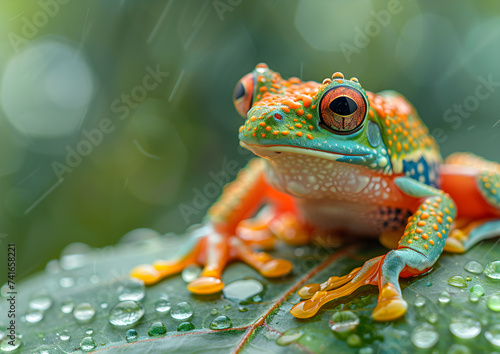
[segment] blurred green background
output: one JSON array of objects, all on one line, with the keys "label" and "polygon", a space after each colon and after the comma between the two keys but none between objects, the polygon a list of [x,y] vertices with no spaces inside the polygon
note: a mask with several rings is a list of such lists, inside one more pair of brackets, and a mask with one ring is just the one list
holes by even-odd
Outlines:
[{"label": "blurred green background", "polygon": [[[206,0],[123,1],[18,0],[1,2],[0,82],[0,240],[3,250],[8,242],[16,242],[18,254],[18,279],[43,268],[49,259],[57,258],[67,244],[78,241],[94,247],[111,246],[130,230],[144,226],[162,232],[182,232],[186,227],[201,220],[208,205],[216,197],[195,198],[217,175],[224,179],[231,175],[229,165],[243,166],[251,154],[238,148],[237,131],[241,121],[232,105],[232,91],[238,79],[253,69],[258,62],[264,62],[284,76],[319,81],[337,71],[358,78],[365,89],[372,91],[393,89],[401,92],[412,102],[441,145],[444,156],[456,151],[469,151],[500,161],[500,89],[500,2],[488,1],[420,2],[416,1]],[[4,264],[5,252],[1,251],[0,264]]]}]

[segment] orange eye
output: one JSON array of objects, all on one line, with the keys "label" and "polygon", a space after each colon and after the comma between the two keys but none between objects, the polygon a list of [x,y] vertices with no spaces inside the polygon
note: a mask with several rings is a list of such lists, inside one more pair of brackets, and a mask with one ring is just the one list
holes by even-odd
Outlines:
[{"label": "orange eye", "polygon": [[336,86],[325,93],[322,98],[320,104],[320,116],[324,125],[340,133],[346,133],[354,131],[360,127],[365,117],[366,109],[366,103],[361,93],[357,90],[348,86]]},{"label": "orange eye", "polygon": [[237,111],[242,117],[246,118],[247,113],[250,109],[252,104],[254,83],[253,74],[246,74],[237,84],[234,90],[233,95],[233,101]]}]

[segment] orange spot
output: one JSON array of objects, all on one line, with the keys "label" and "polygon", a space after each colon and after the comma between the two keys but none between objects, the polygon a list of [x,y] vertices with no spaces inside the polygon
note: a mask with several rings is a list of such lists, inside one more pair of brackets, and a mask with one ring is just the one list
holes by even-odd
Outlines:
[{"label": "orange spot", "polygon": [[273,131],[273,135],[278,135],[279,133],[279,131]]},{"label": "orange spot", "polygon": [[283,107],[281,108],[285,113],[289,113],[290,111],[291,110],[287,107]]},{"label": "orange spot", "polygon": [[267,126],[266,129],[268,131],[270,131],[272,129],[271,126]]},{"label": "orange spot", "polygon": [[289,131],[282,131],[281,134],[284,135],[284,136],[289,134]]},{"label": "orange spot", "polygon": [[435,202],[433,202],[432,205],[436,208],[440,207],[439,206],[439,204]]},{"label": "orange spot", "polygon": [[443,220],[441,216],[437,216],[436,219],[440,224],[441,222],[442,224]]},{"label": "orange spot", "polygon": [[449,215],[447,218],[447,221],[451,223],[453,220]]},{"label": "orange spot", "polygon": [[425,249],[428,249],[428,245],[426,244],[424,244]]},{"label": "orange spot", "polygon": [[427,205],[422,205],[422,207],[420,207],[424,210],[427,210]]},{"label": "orange spot", "polygon": [[411,244],[413,241],[414,240],[408,240],[408,244]]},{"label": "orange spot", "polygon": [[311,119],[312,118],[312,114],[307,114],[306,117],[307,119]]},{"label": "orange spot", "polygon": [[244,130],[244,126],[240,126],[239,128],[239,132],[242,132]]},{"label": "orange spot", "polygon": [[313,140],[313,136],[310,134],[306,134],[306,137],[311,140]]},{"label": "orange spot", "polygon": [[417,228],[416,230],[417,234],[418,232],[419,234],[423,232],[423,231],[421,228]]},{"label": "orange spot", "polygon": [[259,123],[260,126],[264,126],[267,124],[264,122]]},{"label": "orange spot", "polygon": [[414,240],[418,240],[420,238],[418,236],[414,236]]},{"label": "orange spot", "polygon": [[261,135],[264,139],[265,135],[263,132]]},{"label": "orange spot", "polygon": [[252,116],[250,119],[252,122],[256,120],[258,118],[256,116]]},{"label": "orange spot", "polygon": [[296,126],[294,127],[301,128],[302,128],[302,125],[298,123],[294,125]]},{"label": "orange spot", "polygon": [[420,221],[416,224],[419,226],[425,226],[426,224],[426,222],[424,221]]},{"label": "orange spot", "polygon": [[296,111],[297,115],[302,116],[304,114],[304,110],[303,109],[299,109],[297,110]]},{"label": "orange spot", "polygon": [[428,218],[429,217],[429,213],[425,212],[423,213],[422,214],[421,219],[424,220]]},{"label": "orange spot", "polygon": [[428,242],[432,245],[433,245],[436,243],[432,240],[431,240]]},{"label": "orange spot", "polygon": [[297,136],[302,137],[303,135],[303,133],[299,131],[299,132],[296,133]]},{"label": "orange spot", "polygon": [[397,152],[401,152],[402,148],[401,143],[399,142],[397,142],[397,148],[396,146]]},{"label": "orange spot", "polygon": [[450,214],[450,212],[448,208],[446,208],[444,209],[447,214]]},{"label": "orange spot", "polygon": [[439,204],[440,203],[442,202],[442,199],[439,197],[437,197],[436,200]]},{"label": "orange spot", "polygon": [[259,91],[264,92],[266,92],[267,91],[267,87],[265,86],[261,86],[259,89]]},{"label": "orange spot", "polygon": [[314,105],[311,106],[312,109],[315,109],[316,107],[315,103]]},{"label": "orange spot", "polygon": [[442,236],[440,232],[438,232],[437,235],[439,238],[442,238]]},{"label": "orange spot", "polygon": [[423,234],[422,237],[425,241],[426,240],[428,239],[428,235],[427,234]]},{"label": "orange spot", "polygon": [[391,123],[389,119],[386,119],[385,122],[386,126],[389,127],[390,127]]},{"label": "orange spot", "polygon": [[369,110],[369,113],[370,117],[374,118],[374,112],[371,110]]},{"label": "orange spot", "polygon": [[[414,214],[417,216],[421,215],[422,214],[421,210],[419,210]],[[421,219],[425,219],[429,216],[426,217],[423,217],[423,214],[421,218]],[[424,214],[426,214],[425,212]]]},{"label": "orange spot", "polygon": [[311,130],[314,128],[312,127],[314,126],[310,125],[307,127]]},{"label": "orange spot", "polygon": [[252,136],[255,137],[256,135],[256,133],[253,133]]},{"label": "orange spot", "polygon": [[433,224],[432,226],[435,231],[439,230],[438,229],[438,225],[437,224]]}]

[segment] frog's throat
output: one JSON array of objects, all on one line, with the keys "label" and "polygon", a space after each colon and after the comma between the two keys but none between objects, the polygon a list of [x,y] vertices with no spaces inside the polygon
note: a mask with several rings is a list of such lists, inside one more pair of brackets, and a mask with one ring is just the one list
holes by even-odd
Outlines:
[{"label": "frog's throat", "polygon": [[349,156],[368,156],[368,154],[346,154],[313,149],[309,148],[304,148],[285,145],[268,145],[264,146],[260,145],[248,144],[240,141],[240,145],[254,153],[256,155],[266,159],[272,159],[277,157],[281,155],[281,153],[287,153],[299,155],[304,155],[308,156],[321,158],[327,160],[335,161],[342,157]]}]

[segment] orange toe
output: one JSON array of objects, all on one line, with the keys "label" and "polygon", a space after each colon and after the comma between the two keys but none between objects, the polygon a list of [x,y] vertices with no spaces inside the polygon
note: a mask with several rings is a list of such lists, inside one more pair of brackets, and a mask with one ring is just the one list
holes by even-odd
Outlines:
[{"label": "orange toe", "polygon": [[392,284],[388,283],[383,286],[383,287],[379,295],[379,299],[377,305],[372,314],[372,317],[377,321],[391,321],[401,317],[406,313],[407,307],[407,303],[396,290]]},{"label": "orange toe", "polygon": [[296,293],[303,299],[308,299],[312,297],[315,293],[321,290],[321,284],[317,283],[312,283],[304,286]]},{"label": "orange toe", "polygon": [[155,283],[159,281],[162,277],[160,272],[153,266],[151,265],[145,264],[143,265],[139,265],[132,269],[130,273],[130,277],[136,278],[142,280],[146,285],[150,285]]},{"label": "orange toe", "polygon": [[278,277],[283,276],[291,272],[293,266],[291,262],[281,259],[274,259],[264,264],[260,270],[261,274],[266,277]]},{"label": "orange toe", "polygon": [[188,284],[187,289],[193,293],[203,295],[216,293],[222,290],[224,286],[223,280],[213,277],[206,277],[202,276]]}]

